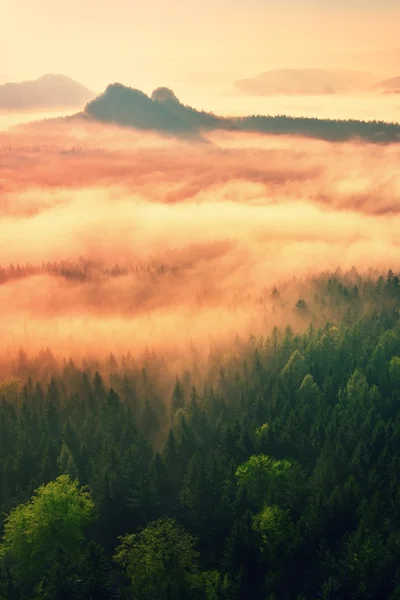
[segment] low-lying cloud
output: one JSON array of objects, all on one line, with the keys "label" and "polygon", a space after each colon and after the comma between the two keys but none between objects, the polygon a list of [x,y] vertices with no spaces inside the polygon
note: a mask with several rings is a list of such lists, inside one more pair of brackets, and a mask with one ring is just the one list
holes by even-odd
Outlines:
[{"label": "low-lying cloud", "polygon": [[299,280],[326,270],[358,268],[397,269],[400,262],[400,204],[399,145],[335,144],[307,139],[215,131],[209,138],[213,145],[191,144],[105,126],[61,121],[21,128],[0,135],[0,238],[1,242],[0,305],[3,349],[12,354],[21,346],[35,351],[48,346],[62,354],[73,354],[141,351],[147,346],[164,350],[187,345],[191,341],[202,345],[270,327],[279,319],[269,293],[272,287],[293,279],[285,320],[297,324],[292,308],[301,288]]}]

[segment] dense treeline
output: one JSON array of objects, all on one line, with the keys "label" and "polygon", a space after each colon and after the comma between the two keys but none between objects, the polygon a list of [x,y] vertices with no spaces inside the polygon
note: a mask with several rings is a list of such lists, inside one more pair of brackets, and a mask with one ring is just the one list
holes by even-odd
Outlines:
[{"label": "dense treeline", "polygon": [[320,119],[312,117],[293,117],[285,115],[270,116],[255,115],[236,119],[235,124],[240,130],[281,135],[298,135],[336,142],[357,138],[375,143],[387,143],[400,141],[400,124],[380,121],[363,121],[352,119],[343,120],[335,119]]},{"label": "dense treeline", "polygon": [[[161,289],[158,285],[171,283],[175,286],[181,286],[181,293],[196,306],[218,306],[222,309],[245,309],[256,317],[257,334],[263,334],[275,324],[302,327],[310,322],[321,327],[328,321],[341,323],[343,319],[350,322],[357,317],[394,306],[398,300],[399,278],[390,271],[388,277],[389,284],[372,268],[367,276],[360,276],[354,268],[345,274],[339,269],[334,273],[324,273],[316,277],[296,278],[279,284],[279,288],[259,282],[251,286],[233,290],[217,279],[199,287],[191,286],[191,263],[175,264],[152,261],[134,264],[115,265],[80,259],[76,261],[47,262],[40,265],[20,264],[0,266],[0,284],[23,282],[34,282],[37,287],[43,286],[44,282],[33,278],[46,276],[49,282],[64,280],[67,285],[64,290],[84,290],[84,284],[92,284],[96,293],[82,294],[82,304],[88,303],[99,312],[113,310],[121,315],[130,314],[141,307],[152,309],[157,306],[170,306],[179,304],[179,294],[172,295],[167,287]],[[64,296],[60,294],[52,298],[52,310],[61,313],[73,309],[75,304],[66,302]],[[131,283],[130,293],[120,293],[122,289],[108,284],[119,279],[127,286]],[[3,373],[0,355],[0,378]],[[29,292],[21,288],[21,295]]]},{"label": "dense treeline", "polygon": [[63,277],[68,280],[87,281],[100,278],[115,277],[131,274],[163,274],[171,271],[174,272],[177,270],[176,266],[169,266],[162,264],[154,263],[138,264],[127,267],[116,264],[112,266],[108,266],[92,261],[82,259],[78,261],[64,261],[43,263],[40,265],[27,263],[25,264],[12,264],[5,266],[0,266],[0,285],[15,279],[25,278],[37,275],[47,275]]},{"label": "dense treeline", "polygon": [[[246,345],[237,344],[228,355],[211,357],[204,375],[183,372],[171,383],[166,362],[152,354],[141,366],[131,358],[110,356],[107,365],[85,364],[82,368],[67,360],[61,366],[48,354],[46,370],[21,352],[10,376],[0,384],[0,502],[2,522],[0,597],[18,600],[84,598],[271,600],[396,599],[400,596],[399,550],[400,546],[400,281],[392,271],[386,277],[370,278],[325,276],[314,283],[313,296],[298,299],[295,309],[311,322],[304,333],[275,328],[267,337],[251,338]],[[308,307],[312,303],[337,308],[336,320],[316,328]]]}]

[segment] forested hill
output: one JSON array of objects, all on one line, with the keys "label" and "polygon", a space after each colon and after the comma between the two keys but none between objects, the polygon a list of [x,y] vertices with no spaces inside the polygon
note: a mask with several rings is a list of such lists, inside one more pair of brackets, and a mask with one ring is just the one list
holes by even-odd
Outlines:
[{"label": "forested hill", "polygon": [[400,141],[400,124],[377,121],[344,120],[322,119],[307,117],[273,116],[259,116],[252,116],[235,119],[234,123],[239,130],[282,135],[298,135],[336,142],[357,138],[368,142],[383,143],[396,142]]},{"label": "forested hill", "polygon": [[[391,272],[384,278],[326,275],[316,281],[312,294],[322,306],[331,306],[337,317],[319,329],[311,323],[305,332],[297,333],[284,327],[231,349],[230,355],[210,357],[209,370],[195,387],[191,372],[180,373],[170,387],[166,385],[164,360],[151,355],[140,365],[131,357],[110,357],[108,365],[57,363],[50,353],[31,359],[23,351],[14,365],[14,375],[0,384],[0,500],[2,519],[0,590],[1,600],[133,598],[137,600],[191,599],[258,600],[398,599],[400,594],[399,548],[400,540],[400,280]],[[299,298],[293,309],[307,314],[309,297]],[[279,289],[272,292],[279,303]]]},{"label": "forested hill", "polygon": [[[357,138],[376,143],[400,142],[400,124],[374,121],[336,120],[282,116],[251,116],[239,118],[226,118],[192,108],[181,103],[172,91],[166,88],[159,88],[153,92],[151,98],[141,91],[118,84],[110,84],[105,92],[87,104],[84,112],[78,118],[93,119],[100,122],[113,123],[121,126],[153,131],[199,140],[204,132],[220,129],[236,131],[249,131],[279,135],[302,135],[330,141],[341,141]],[[266,100],[266,110],[269,105]]]}]

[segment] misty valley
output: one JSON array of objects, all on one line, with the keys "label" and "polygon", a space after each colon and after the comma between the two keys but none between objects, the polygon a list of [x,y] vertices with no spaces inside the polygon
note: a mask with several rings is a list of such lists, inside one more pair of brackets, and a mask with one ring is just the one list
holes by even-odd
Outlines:
[{"label": "misty valley", "polygon": [[[221,116],[183,104],[169,88],[159,87],[150,95],[121,84],[111,84],[99,95],[68,78],[48,75],[38,80],[0,86],[5,108],[15,111],[0,140],[0,600],[399,600],[400,592],[400,125],[389,120],[335,119],[281,115]],[[295,95],[304,88],[326,95],[364,85],[395,93],[399,79],[374,78],[363,72],[330,70],[300,71],[289,82],[285,71],[239,81],[237,86],[266,97],[282,89]],[[27,120],[26,114],[39,108],[43,118]]]}]

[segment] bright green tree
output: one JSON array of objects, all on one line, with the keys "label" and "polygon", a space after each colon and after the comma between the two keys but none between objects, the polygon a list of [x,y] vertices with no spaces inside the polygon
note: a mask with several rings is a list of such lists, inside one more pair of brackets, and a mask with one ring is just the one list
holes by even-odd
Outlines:
[{"label": "bright green tree", "polygon": [[195,538],[181,527],[174,519],[163,518],[149,524],[145,529],[138,533],[123,536],[115,554],[115,560],[124,570],[131,584],[133,596],[136,600],[173,600],[183,598],[191,598],[197,586],[198,561],[199,555],[195,548]]},{"label": "bright green tree", "polygon": [[282,509],[278,506],[274,505],[270,506],[266,505],[263,510],[254,517],[253,526],[254,530],[260,534],[260,548],[262,553],[268,561],[272,562],[280,555],[287,553],[288,549],[294,544],[295,538],[295,529],[292,523],[289,515],[289,511]]},{"label": "bright green tree", "polygon": [[[84,528],[94,519],[94,504],[88,492],[80,487],[78,481],[73,481],[69,475],[62,475],[55,480],[38,488],[29,502],[19,505],[10,512],[5,521],[3,540],[0,549],[1,557],[9,561],[17,578],[29,590],[37,589],[41,592],[39,597],[57,599],[57,589],[64,589],[66,585],[60,573],[69,579],[74,568],[78,562],[84,545]],[[46,594],[46,589],[51,590],[51,596]],[[52,581],[51,573],[58,580]]]},{"label": "bright green tree", "polygon": [[253,455],[244,463],[239,466],[235,473],[238,485],[245,488],[249,497],[255,504],[255,506],[260,506],[266,502],[274,502],[281,498],[285,489],[285,485],[293,470],[292,463],[288,460],[277,460],[263,454]]},{"label": "bright green tree", "polygon": [[60,470],[61,474],[67,474],[74,478],[77,477],[78,474],[73,455],[72,455],[71,451],[67,445],[63,442],[61,449],[57,462],[58,466]]}]

